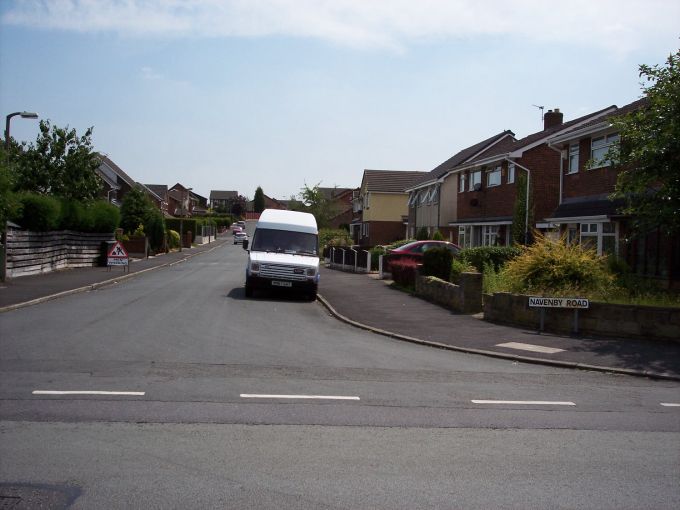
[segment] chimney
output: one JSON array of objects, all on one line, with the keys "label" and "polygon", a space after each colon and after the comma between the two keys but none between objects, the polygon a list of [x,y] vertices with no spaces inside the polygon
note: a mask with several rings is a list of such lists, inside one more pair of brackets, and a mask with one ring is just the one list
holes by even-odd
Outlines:
[{"label": "chimney", "polygon": [[544,130],[557,126],[561,125],[563,122],[563,114],[558,107],[553,110],[549,110],[544,116]]}]

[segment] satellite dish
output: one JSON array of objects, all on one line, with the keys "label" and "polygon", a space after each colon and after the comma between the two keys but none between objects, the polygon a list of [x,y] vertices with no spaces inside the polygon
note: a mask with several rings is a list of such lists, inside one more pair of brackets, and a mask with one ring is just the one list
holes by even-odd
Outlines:
[{"label": "satellite dish", "polygon": [[481,183],[475,183],[473,187],[474,191],[480,191],[482,186]]}]

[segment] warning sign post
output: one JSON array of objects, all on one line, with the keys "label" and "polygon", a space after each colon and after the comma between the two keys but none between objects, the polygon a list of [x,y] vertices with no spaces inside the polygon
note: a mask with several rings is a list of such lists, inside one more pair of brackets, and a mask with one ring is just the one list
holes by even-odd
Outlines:
[{"label": "warning sign post", "polygon": [[129,257],[127,252],[120,242],[116,241],[112,246],[107,255],[107,265],[110,271],[112,266],[122,266],[129,271]]}]

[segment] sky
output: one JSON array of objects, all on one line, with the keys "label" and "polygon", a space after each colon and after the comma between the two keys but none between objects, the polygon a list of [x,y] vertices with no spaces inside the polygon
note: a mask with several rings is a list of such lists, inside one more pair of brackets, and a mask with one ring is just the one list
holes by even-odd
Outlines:
[{"label": "sky", "polygon": [[[259,185],[270,198],[288,199],[304,186],[359,187],[364,169],[416,170],[429,171],[459,151],[508,128],[519,138],[542,129],[540,106],[562,110],[565,122],[613,104],[622,106],[641,97],[639,64],[662,64],[680,45],[680,1],[671,0],[395,0],[4,0],[0,1],[0,110],[3,116],[16,111],[33,111],[57,126],[75,128],[80,135],[93,126],[93,145],[140,183],[174,185],[177,181],[208,198],[211,190],[235,190],[251,199]],[[19,141],[36,142],[38,121],[14,117],[10,134]]]}]

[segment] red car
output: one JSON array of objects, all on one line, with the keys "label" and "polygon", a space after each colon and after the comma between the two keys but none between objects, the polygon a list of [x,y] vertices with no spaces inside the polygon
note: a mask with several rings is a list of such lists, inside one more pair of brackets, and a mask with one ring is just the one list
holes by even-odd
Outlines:
[{"label": "red car", "polygon": [[394,249],[388,251],[385,257],[389,268],[389,262],[402,259],[413,259],[422,262],[423,253],[428,250],[437,247],[445,247],[450,251],[455,258],[461,249],[458,245],[446,241],[426,240],[422,241],[415,241]]}]

